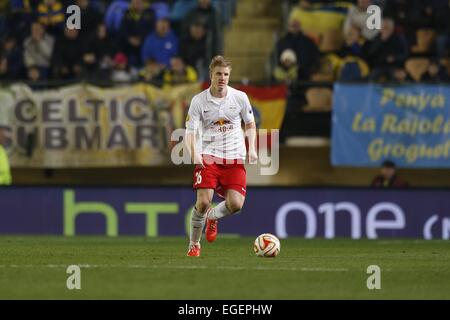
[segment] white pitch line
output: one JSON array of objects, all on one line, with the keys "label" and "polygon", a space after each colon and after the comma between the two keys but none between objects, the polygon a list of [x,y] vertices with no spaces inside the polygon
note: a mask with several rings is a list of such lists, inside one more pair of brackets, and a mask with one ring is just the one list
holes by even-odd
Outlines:
[{"label": "white pitch line", "polygon": [[[259,266],[251,267],[229,266],[224,266],[210,267],[203,265],[176,265],[172,266],[168,265],[109,265],[87,264],[77,264],[81,268],[89,269],[106,268],[106,269],[113,268],[147,269],[186,269],[190,270],[203,269],[237,270],[245,271],[246,270],[271,271],[289,271],[312,272],[346,272],[350,271],[348,268],[309,268],[303,267],[299,268],[295,267],[271,267]],[[9,265],[0,265],[0,268],[66,268],[70,265],[55,264],[39,265],[20,265],[13,264]]]}]

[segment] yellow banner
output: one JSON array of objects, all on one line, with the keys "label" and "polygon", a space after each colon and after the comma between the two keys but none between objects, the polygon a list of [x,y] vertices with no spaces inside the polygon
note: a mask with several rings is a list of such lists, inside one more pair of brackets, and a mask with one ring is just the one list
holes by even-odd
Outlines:
[{"label": "yellow banner", "polygon": [[25,85],[17,84],[10,87],[0,89],[0,126],[6,129],[7,135],[6,147],[12,167],[44,167],[48,168],[71,167],[123,166],[157,165],[169,161],[170,135],[173,129],[183,127],[184,115],[192,96],[201,90],[201,84],[191,84],[162,89],[144,84],[129,85],[107,89],[85,84],[79,84],[58,89],[34,91]]}]

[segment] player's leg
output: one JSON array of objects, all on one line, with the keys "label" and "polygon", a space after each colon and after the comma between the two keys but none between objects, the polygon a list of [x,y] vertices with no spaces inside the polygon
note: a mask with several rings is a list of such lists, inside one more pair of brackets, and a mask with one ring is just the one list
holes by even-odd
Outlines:
[{"label": "player's leg", "polygon": [[187,255],[190,256],[200,256],[200,241],[205,223],[207,211],[210,207],[214,191],[213,189],[197,189],[197,198],[195,206],[192,210],[190,232],[190,238],[189,249]]},{"label": "player's leg", "polygon": [[242,165],[234,165],[222,171],[219,180],[220,184],[218,190],[222,190],[225,200],[220,203],[215,207],[209,210],[207,219],[206,230],[205,232],[207,241],[212,242],[216,240],[218,229],[218,220],[224,217],[238,213],[241,209],[245,200],[246,190],[246,176],[245,167]]}]

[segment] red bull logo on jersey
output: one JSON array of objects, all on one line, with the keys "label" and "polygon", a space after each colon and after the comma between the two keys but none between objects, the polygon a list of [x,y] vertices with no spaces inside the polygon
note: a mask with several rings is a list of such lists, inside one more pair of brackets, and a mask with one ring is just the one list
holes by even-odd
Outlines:
[{"label": "red bull logo on jersey", "polygon": [[218,125],[221,126],[226,125],[231,123],[232,122],[228,120],[223,118],[221,118],[213,123],[214,125]]}]

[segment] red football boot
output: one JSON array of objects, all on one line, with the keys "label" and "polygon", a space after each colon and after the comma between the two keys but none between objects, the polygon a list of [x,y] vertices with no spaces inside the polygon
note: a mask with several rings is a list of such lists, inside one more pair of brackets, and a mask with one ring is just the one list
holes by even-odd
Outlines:
[{"label": "red football boot", "polygon": [[216,240],[218,229],[217,231],[218,220],[208,219],[207,218],[206,225],[206,231],[205,229],[206,240],[209,242],[213,242]]},{"label": "red football boot", "polygon": [[191,244],[188,251],[187,256],[196,257],[200,256],[200,253],[201,249],[200,244]]}]

